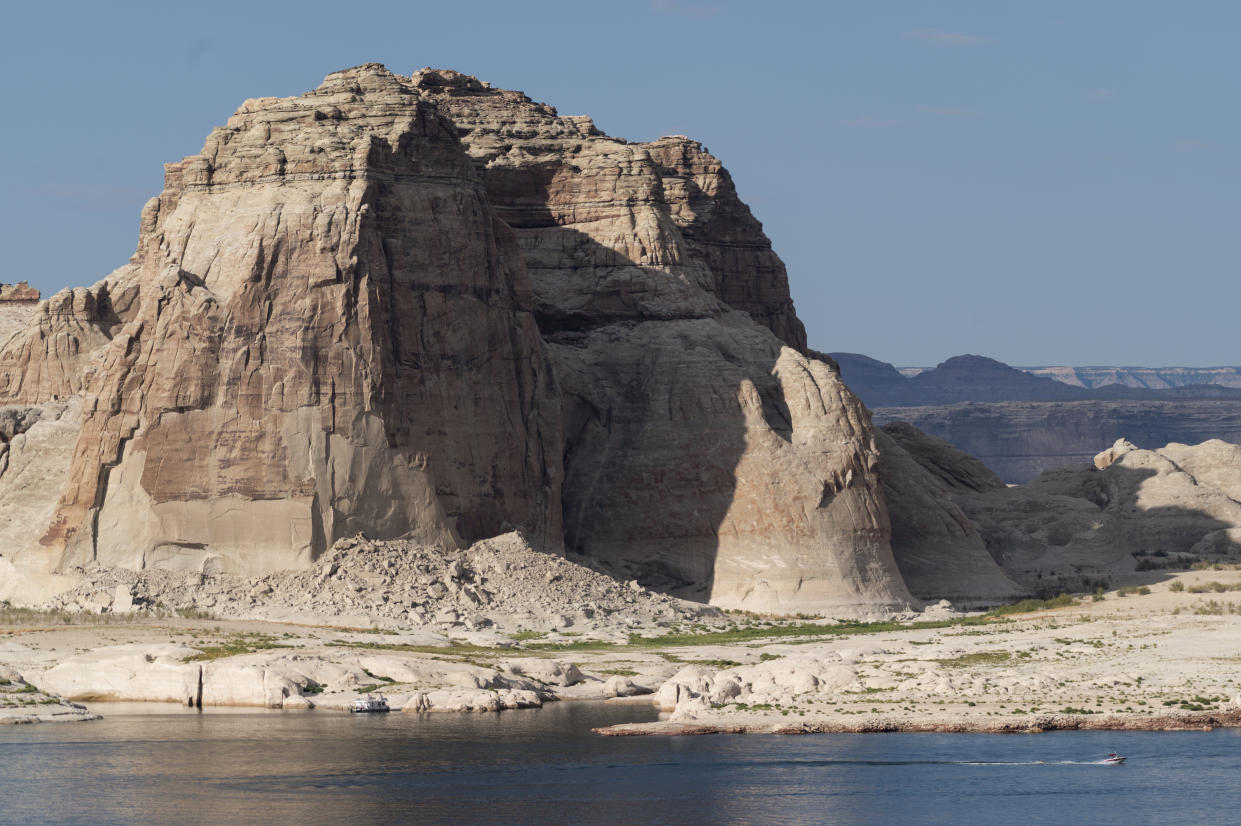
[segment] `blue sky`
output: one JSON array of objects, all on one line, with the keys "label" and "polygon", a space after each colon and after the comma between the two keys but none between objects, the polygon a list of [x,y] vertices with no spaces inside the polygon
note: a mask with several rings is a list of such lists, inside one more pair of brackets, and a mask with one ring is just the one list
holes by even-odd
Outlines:
[{"label": "blue sky", "polygon": [[698,138],[725,162],[789,268],[793,295],[815,349],[861,352],[902,365],[928,365],[967,351],[1018,364],[1241,365],[1241,255],[1237,244],[1241,63],[1235,55],[1241,5],[1231,2],[737,2],[733,0],[638,0],[630,2],[211,3],[23,4],[7,9],[0,54],[8,88],[0,147],[0,242],[5,252],[0,281],[28,280],[45,291],[93,283],[126,260],[135,246],[139,207],[162,187],[162,164],[199,151],[206,135],[248,97],[297,94],[315,87],[329,71],[375,60],[402,74],[427,65],[455,68],[553,104],[564,114],[590,114],[604,131],[636,141],[680,132]]}]

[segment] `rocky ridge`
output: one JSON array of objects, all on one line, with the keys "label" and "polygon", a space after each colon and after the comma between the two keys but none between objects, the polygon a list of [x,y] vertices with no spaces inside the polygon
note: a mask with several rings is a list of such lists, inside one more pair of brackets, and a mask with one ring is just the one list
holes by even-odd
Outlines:
[{"label": "rocky ridge", "polygon": [[1093,388],[1115,384],[1137,388],[1162,389],[1201,384],[1207,384],[1225,387],[1241,388],[1241,367],[1229,366],[1196,368],[1190,367],[1168,367],[1164,368],[1097,366],[1076,367],[1058,366],[1021,367],[1025,371],[1038,376],[1043,376],[1074,386]]},{"label": "rocky ridge", "polygon": [[[1140,444],[1195,443],[1215,438],[1241,443],[1241,390],[1230,385],[1230,368],[1205,369],[1195,375],[1202,381],[1179,381],[1172,367],[1167,380],[1099,382],[1063,381],[1055,372],[1021,370],[982,356],[956,356],[929,370],[899,371],[889,364],[857,354],[836,353],[831,356],[840,365],[843,378],[871,409],[876,424],[904,421],[979,458],[1008,483],[1028,482],[1042,471],[1075,462],[1088,461],[1100,450],[1121,437]],[[1220,383],[1206,382],[1217,375]]]},{"label": "rocky ridge", "polygon": [[881,407],[872,411],[876,424],[904,421],[929,434],[949,442],[966,453],[977,457],[1009,484],[1028,483],[1040,473],[1066,465],[1090,462],[1095,454],[1118,439],[1154,446],[1175,443],[1196,444],[1213,438],[1241,444],[1241,402],[1205,399],[1185,401],[1095,401],[972,403],[927,407]]}]

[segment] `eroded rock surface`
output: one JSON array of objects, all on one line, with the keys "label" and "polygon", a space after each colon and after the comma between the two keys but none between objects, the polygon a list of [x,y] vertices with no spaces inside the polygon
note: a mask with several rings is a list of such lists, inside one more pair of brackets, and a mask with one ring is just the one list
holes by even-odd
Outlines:
[{"label": "eroded rock surface", "polygon": [[455,122],[499,213],[514,229],[531,275],[539,323],[556,365],[566,415],[564,513],[566,546],[638,576],[720,605],[758,610],[825,610],[910,604],[889,552],[887,515],[875,474],[877,456],[868,418],[831,365],[804,355],[804,330],[792,310],[784,268],[720,164],[699,143],[677,136],[634,144],[602,134],[587,117],[560,117],[553,108],[453,72],[423,69],[411,81]]},{"label": "eroded rock surface", "polygon": [[550,364],[533,320],[529,286],[512,234],[495,215],[450,123],[396,76],[374,65],[331,75],[319,88],[298,98],[250,100],[208,138],[202,153],[166,167],[166,190],[144,208],[138,249],[130,264],[94,288],[61,293],[0,353],[0,397],[28,405],[80,391],[83,397],[82,432],[59,504],[36,549],[58,570],[90,562],[131,567],[202,567],[250,574],[307,564],[337,538],[364,530],[377,537],[410,535],[452,547],[520,525],[554,550],[559,542],[560,430]]},{"label": "eroded rock surface", "polygon": [[1136,557],[1185,564],[1203,557],[1237,555],[1241,546],[1234,538],[1241,534],[1241,501],[1233,497],[1241,490],[1241,446],[1214,440],[1197,445],[1171,444],[1161,449],[1145,450],[1121,439],[1092,462],[1045,472],[1027,485],[1008,489],[963,494],[955,500],[979,528],[990,551],[1011,575],[1029,586],[1043,580],[1102,576],[1135,568]]},{"label": "eroded rock surface", "polygon": [[903,578],[915,595],[925,599],[946,598],[958,604],[993,604],[1010,600],[1025,591],[1007,576],[989,552],[981,532],[955,502],[955,497],[967,493],[1003,490],[1007,487],[978,460],[961,452],[948,443],[925,434],[902,422],[888,424],[877,433],[880,453],[879,472],[892,520],[892,549]]},{"label": "eroded rock surface", "polygon": [[720,162],[695,141],[678,136],[637,144],[604,135],[586,117],[560,117],[553,108],[452,71],[427,69],[406,78],[372,63],[330,75],[320,87],[300,97],[251,99],[208,138],[201,153],[166,167],[165,190],[143,208],[138,248],[130,262],[95,286],[57,294],[0,351],[0,402],[30,406],[81,397],[81,431],[57,505],[32,542],[3,552],[7,565],[67,572],[90,565],[254,576],[309,565],[340,537],[358,534],[451,549],[518,527],[543,549],[567,547],[628,575],[718,605],[765,611],[853,612],[905,608],[914,602],[895,566],[871,420],[830,363],[807,351],[782,264]]}]

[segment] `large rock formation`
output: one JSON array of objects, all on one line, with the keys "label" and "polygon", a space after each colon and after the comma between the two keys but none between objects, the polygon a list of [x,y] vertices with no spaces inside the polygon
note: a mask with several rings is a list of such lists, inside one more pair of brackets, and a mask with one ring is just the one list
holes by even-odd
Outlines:
[{"label": "large rock formation", "polygon": [[89,562],[255,572],[307,564],[338,537],[362,531],[381,537],[411,533],[422,541],[454,545],[520,526],[554,548],[559,535],[560,423],[551,367],[533,319],[528,281],[511,232],[495,215],[450,123],[399,79],[376,67],[330,75],[321,87],[299,98],[251,100],[208,138],[202,153],[166,167],[166,190],[143,209],[139,246],[130,263],[93,288],[58,295],[0,355],[0,400],[30,405],[80,391],[84,399],[81,434],[55,515],[30,537],[53,571]]},{"label": "large rock formation", "polygon": [[196,155],[166,167],[166,190],[143,209],[138,250],[128,264],[92,288],[61,293],[0,351],[0,403],[35,407],[80,397],[81,430],[51,519],[30,519],[2,552],[10,571],[64,571],[89,563],[251,573],[307,565],[338,537],[357,532],[455,546],[517,527],[551,550],[561,544],[719,604],[760,610],[823,611],[901,607],[912,602],[892,557],[870,418],[831,365],[807,356],[782,265],[718,161],[686,137],[635,145],[603,135],[585,118],[560,118],[552,108],[453,72],[425,70],[405,79],[373,64],[337,73],[301,98],[248,100]]},{"label": "large rock formation", "polygon": [[718,604],[760,610],[822,610],[908,603],[889,550],[887,516],[875,472],[878,457],[866,414],[831,366],[804,356],[804,330],[793,312],[784,268],[719,162],[698,143],[679,136],[637,145],[603,135],[587,117],[559,117],[554,109],[454,72],[423,70],[411,82],[455,122],[468,151],[481,170],[491,201],[516,233],[532,280],[538,320],[555,362],[565,410],[564,532],[568,547]]}]

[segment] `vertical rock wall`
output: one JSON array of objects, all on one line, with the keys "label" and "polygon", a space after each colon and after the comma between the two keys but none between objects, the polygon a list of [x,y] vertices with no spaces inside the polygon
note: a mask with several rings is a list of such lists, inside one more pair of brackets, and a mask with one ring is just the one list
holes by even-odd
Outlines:
[{"label": "vertical rock wall", "polygon": [[540,327],[554,357],[565,408],[565,541],[571,549],[624,566],[639,576],[716,604],[758,610],[819,611],[902,606],[911,602],[889,548],[889,521],[875,472],[877,454],[867,414],[829,365],[804,356],[804,330],[793,312],[784,268],[718,162],[696,143],[679,137],[637,145],[603,135],[587,118],[560,118],[552,108],[451,71],[423,70],[411,82],[455,122],[468,151],[482,170],[492,204],[517,234],[532,279]]},{"label": "vertical rock wall", "polygon": [[[251,100],[209,137],[201,154],[167,166],[165,191],[145,207],[138,251],[121,281],[140,284],[140,295],[107,344],[95,352],[99,367],[85,378],[83,428],[61,503],[41,543],[63,567],[86,562],[255,572],[306,564],[337,537],[362,530],[379,538],[411,533],[424,542],[458,544],[518,526],[554,546],[559,537],[559,413],[548,359],[533,320],[525,271],[509,230],[496,219],[450,124],[385,69],[372,65],[331,75],[320,88],[299,98]],[[14,398],[30,391],[33,354],[11,392]],[[22,366],[21,348],[9,347],[4,357]]]}]

